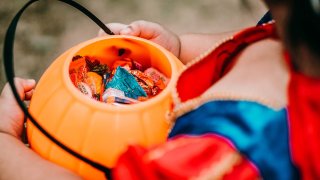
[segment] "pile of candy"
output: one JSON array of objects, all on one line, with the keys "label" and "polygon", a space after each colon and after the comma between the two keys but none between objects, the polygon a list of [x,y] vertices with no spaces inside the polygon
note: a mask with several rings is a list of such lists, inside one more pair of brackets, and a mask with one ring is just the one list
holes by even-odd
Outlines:
[{"label": "pile of candy", "polygon": [[76,87],[85,95],[95,100],[115,105],[128,104],[132,104],[144,101],[157,95],[165,88],[169,81],[167,77],[157,70],[151,67],[147,68],[143,67],[140,63],[129,58],[124,58],[114,61],[111,67],[110,67],[96,59],[91,57],[78,55],[73,57],[73,59],[70,65],[69,72],[71,80]]}]

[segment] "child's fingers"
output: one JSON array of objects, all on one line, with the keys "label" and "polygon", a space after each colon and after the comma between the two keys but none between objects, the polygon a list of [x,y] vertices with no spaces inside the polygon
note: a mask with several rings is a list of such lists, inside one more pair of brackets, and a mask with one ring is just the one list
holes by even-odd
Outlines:
[{"label": "child's fingers", "polygon": [[[17,91],[22,92],[24,93],[27,92],[31,90],[35,87],[36,83],[37,82],[33,79],[27,79],[15,78],[15,83],[18,89],[19,88],[19,90]],[[20,87],[18,87],[19,85]]]},{"label": "child's fingers", "polygon": [[36,81],[33,79],[27,79],[15,78],[15,84],[18,92],[21,98],[22,97],[23,97],[26,92],[28,92],[34,88],[36,84]]},{"label": "child's fingers", "polygon": [[137,21],[132,22],[129,26],[128,26],[124,29],[120,31],[120,34],[123,35],[129,35],[141,37],[146,39],[150,39],[154,38],[160,34],[163,30],[163,28],[158,24],[141,20]]},{"label": "child's fingers", "polygon": [[28,100],[26,101],[31,100],[31,98],[33,94],[34,90],[33,89],[25,93],[25,100]]},{"label": "child's fingers", "polygon": [[[119,23],[109,23],[105,25],[114,33],[114,34],[119,35],[121,30],[122,30],[127,27],[127,25]],[[107,35],[101,28],[98,33],[98,37],[106,36]]]},{"label": "child's fingers", "polygon": [[[24,100],[25,96],[25,93],[33,89],[34,88],[36,83],[35,80],[31,79],[27,79],[15,78],[14,80],[17,91],[21,99]],[[9,98],[13,98],[13,93],[12,93],[10,85],[7,83],[4,88],[1,94],[2,97]]]}]

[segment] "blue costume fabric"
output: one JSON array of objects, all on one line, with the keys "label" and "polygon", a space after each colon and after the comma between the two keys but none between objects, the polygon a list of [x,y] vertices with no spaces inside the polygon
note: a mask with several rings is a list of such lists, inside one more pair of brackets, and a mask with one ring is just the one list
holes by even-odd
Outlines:
[{"label": "blue costume fabric", "polygon": [[243,101],[212,101],[202,105],[197,109],[186,114],[177,119],[176,123],[170,134],[170,137],[174,137],[180,135],[198,135],[209,134],[211,133],[220,135],[231,141],[239,151],[243,154],[257,166],[263,179],[279,179],[283,180],[288,179],[297,179],[298,173],[291,161],[290,156],[288,134],[287,113],[286,109],[274,110],[255,102]]}]

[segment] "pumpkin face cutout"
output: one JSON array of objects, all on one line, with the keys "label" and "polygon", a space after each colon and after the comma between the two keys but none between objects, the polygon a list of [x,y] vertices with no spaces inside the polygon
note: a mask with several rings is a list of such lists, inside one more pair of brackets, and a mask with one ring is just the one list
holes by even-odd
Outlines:
[{"label": "pumpkin face cutout", "polygon": [[[116,162],[119,155],[126,150],[127,146],[131,144],[137,144],[148,147],[165,142],[169,129],[170,121],[167,115],[171,111],[172,103],[171,93],[174,87],[179,71],[183,66],[177,58],[163,48],[149,41],[140,38],[128,36],[118,36],[114,35],[90,40],[74,47],[67,51],[55,60],[43,75],[38,83],[31,101],[29,111],[43,128],[61,142],[76,152],[83,156],[101,164],[107,167],[113,167]],[[95,101],[87,97],[79,91],[72,83],[69,76],[69,67],[73,57],[76,55],[80,55],[84,56],[89,55],[95,57],[105,64],[110,65],[119,58],[119,50],[122,49],[122,56],[134,59],[145,66],[150,67],[154,67],[170,78],[170,81],[165,89],[158,95],[146,101],[132,105],[122,106],[115,106]],[[59,147],[42,134],[29,120],[27,123],[27,133],[29,142],[32,149],[43,157],[47,159],[71,170],[85,178],[92,179],[105,179],[104,173],[79,160]]]}]

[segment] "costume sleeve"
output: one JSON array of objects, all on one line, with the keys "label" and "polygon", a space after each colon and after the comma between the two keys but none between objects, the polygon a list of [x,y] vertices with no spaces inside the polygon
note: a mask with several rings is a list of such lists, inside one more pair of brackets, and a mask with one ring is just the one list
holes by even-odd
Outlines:
[{"label": "costume sleeve", "polygon": [[114,179],[134,179],[138,180],[143,179],[153,180],[160,179],[225,179],[257,179],[259,175],[258,173],[252,164],[237,152],[231,144],[229,144],[225,138],[215,135],[207,135],[203,136],[183,136],[172,139],[166,143],[157,147],[148,150],[138,146],[131,146],[120,158],[112,173]]}]

